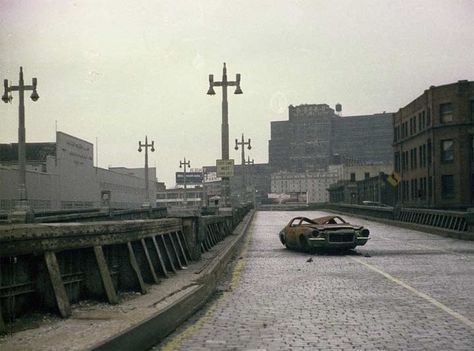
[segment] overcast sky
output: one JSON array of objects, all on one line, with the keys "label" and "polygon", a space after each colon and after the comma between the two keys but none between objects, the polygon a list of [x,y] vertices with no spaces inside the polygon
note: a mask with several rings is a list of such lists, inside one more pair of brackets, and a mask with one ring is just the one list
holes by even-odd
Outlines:
[{"label": "overcast sky", "polygon": [[[99,166],[142,167],[145,156],[137,152],[138,142],[147,136],[155,142],[156,152],[150,155],[150,166],[156,165],[159,179],[172,188],[180,159],[189,158],[192,167],[215,164],[215,159],[220,158],[221,92],[217,87],[215,96],[207,96],[208,74],[213,73],[216,80],[222,80],[222,62],[227,62],[229,80],[241,73],[243,95],[229,94],[230,156],[240,163],[240,153],[234,150],[234,139],[243,133],[252,139],[252,149],[248,154],[259,163],[267,162],[270,121],[288,119],[287,105],[326,103],[333,107],[339,101],[343,107],[343,115],[367,114],[394,111],[410,102],[431,85],[447,84],[463,79],[474,80],[474,1],[408,1],[250,0],[246,1],[198,0],[185,1],[119,0],[0,0],[0,79],[18,80],[19,66],[23,66],[26,83],[37,76],[40,99],[35,103],[28,99],[26,106],[27,142],[54,141],[55,120],[59,130],[94,143],[99,139]],[[18,96],[15,92],[13,104],[0,104],[0,143],[17,142],[18,114]]]}]

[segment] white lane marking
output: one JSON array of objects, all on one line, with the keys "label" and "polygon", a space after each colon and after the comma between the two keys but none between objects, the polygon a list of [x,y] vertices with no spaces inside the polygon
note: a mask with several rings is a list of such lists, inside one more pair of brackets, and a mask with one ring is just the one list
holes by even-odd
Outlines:
[{"label": "white lane marking", "polygon": [[448,307],[430,296],[419,291],[409,285],[385,272],[379,269],[374,266],[363,261],[357,258],[349,257],[353,260],[365,266],[371,270],[380,274],[389,280],[403,287],[412,292],[416,295],[422,298],[460,321],[474,330],[474,322],[470,320],[466,317]]}]

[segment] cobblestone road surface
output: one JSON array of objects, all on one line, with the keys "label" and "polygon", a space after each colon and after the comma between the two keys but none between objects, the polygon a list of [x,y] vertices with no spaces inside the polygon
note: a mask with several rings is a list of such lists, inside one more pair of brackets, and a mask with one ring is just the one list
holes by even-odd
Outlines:
[{"label": "cobblestone road surface", "polygon": [[[289,251],[282,246],[276,233],[293,217],[300,214],[313,218],[326,213],[314,212],[257,212],[249,230],[248,241],[228,278],[224,291],[201,311],[155,349],[160,350],[400,350],[474,350],[474,243],[446,238],[345,216],[351,222],[367,226],[371,231],[371,239],[366,246],[358,248],[351,254],[311,254]],[[307,262],[310,256],[314,261]]]}]

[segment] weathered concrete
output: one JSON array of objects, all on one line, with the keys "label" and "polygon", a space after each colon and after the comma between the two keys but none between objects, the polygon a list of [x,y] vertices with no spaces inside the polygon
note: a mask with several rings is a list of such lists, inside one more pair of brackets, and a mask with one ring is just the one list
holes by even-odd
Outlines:
[{"label": "weathered concrete", "polygon": [[[140,220],[82,223],[8,225],[0,227],[0,256],[2,267],[2,278],[0,282],[0,303],[2,307],[1,319],[10,321],[33,312],[58,312],[64,318],[71,316],[70,304],[81,300],[92,299],[117,303],[117,291],[137,291],[143,294],[147,292],[147,285],[159,282],[147,247],[144,243],[158,236],[163,243],[160,254],[166,249],[173,249],[174,255],[170,255],[165,261],[170,265],[178,264],[178,269],[184,268],[180,260],[187,261],[183,246],[175,247],[172,239],[181,232],[181,219],[175,219]],[[6,327],[4,322],[0,331],[4,331]],[[155,266],[159,267],[157,259]]]},{"label": "weathered concrete", "polygon": [[[33,350],[68,349],[72,350],[93,349],[145,349],[156,343],[180,324],[206,302],[215,289],[217,280],[237,246],[252,218],[253,212],[247,215],[242,223],[234,230],[233,234],[218,242],[208,251],[202,253],[202,260],[197,262],[190,262],[187,270],[179,271],[173,278],[161,281],[159,285],[148,286],[148,293],[114,306],[106,304],[100,304],[83,308],[79,306],[73,307],[71,318],[46,325],[34,330],[19,332],[13,335],[6,336],[0,343],[1,350]],[[127,245],[127,250],[135,253],[132,245]],[[156,238],[150,242],[155,246]]]}]

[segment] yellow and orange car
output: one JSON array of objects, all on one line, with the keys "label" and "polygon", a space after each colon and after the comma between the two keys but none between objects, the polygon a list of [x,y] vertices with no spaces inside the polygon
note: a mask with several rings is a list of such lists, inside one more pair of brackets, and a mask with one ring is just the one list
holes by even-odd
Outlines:
[{"label": "yellow and orange car", "polygon": [[352,249],[359,245],[365,245],[369,239],[369,230],[362,226],[348,223],[339,216],[325,216],[319,218],[311,219],[304,217],[293,217],[290,221],[279,233],[279,237],[282,244],[291,249],[297,249],[307,251],[311,251],[318,248],[339,249],[347,250]]}]

